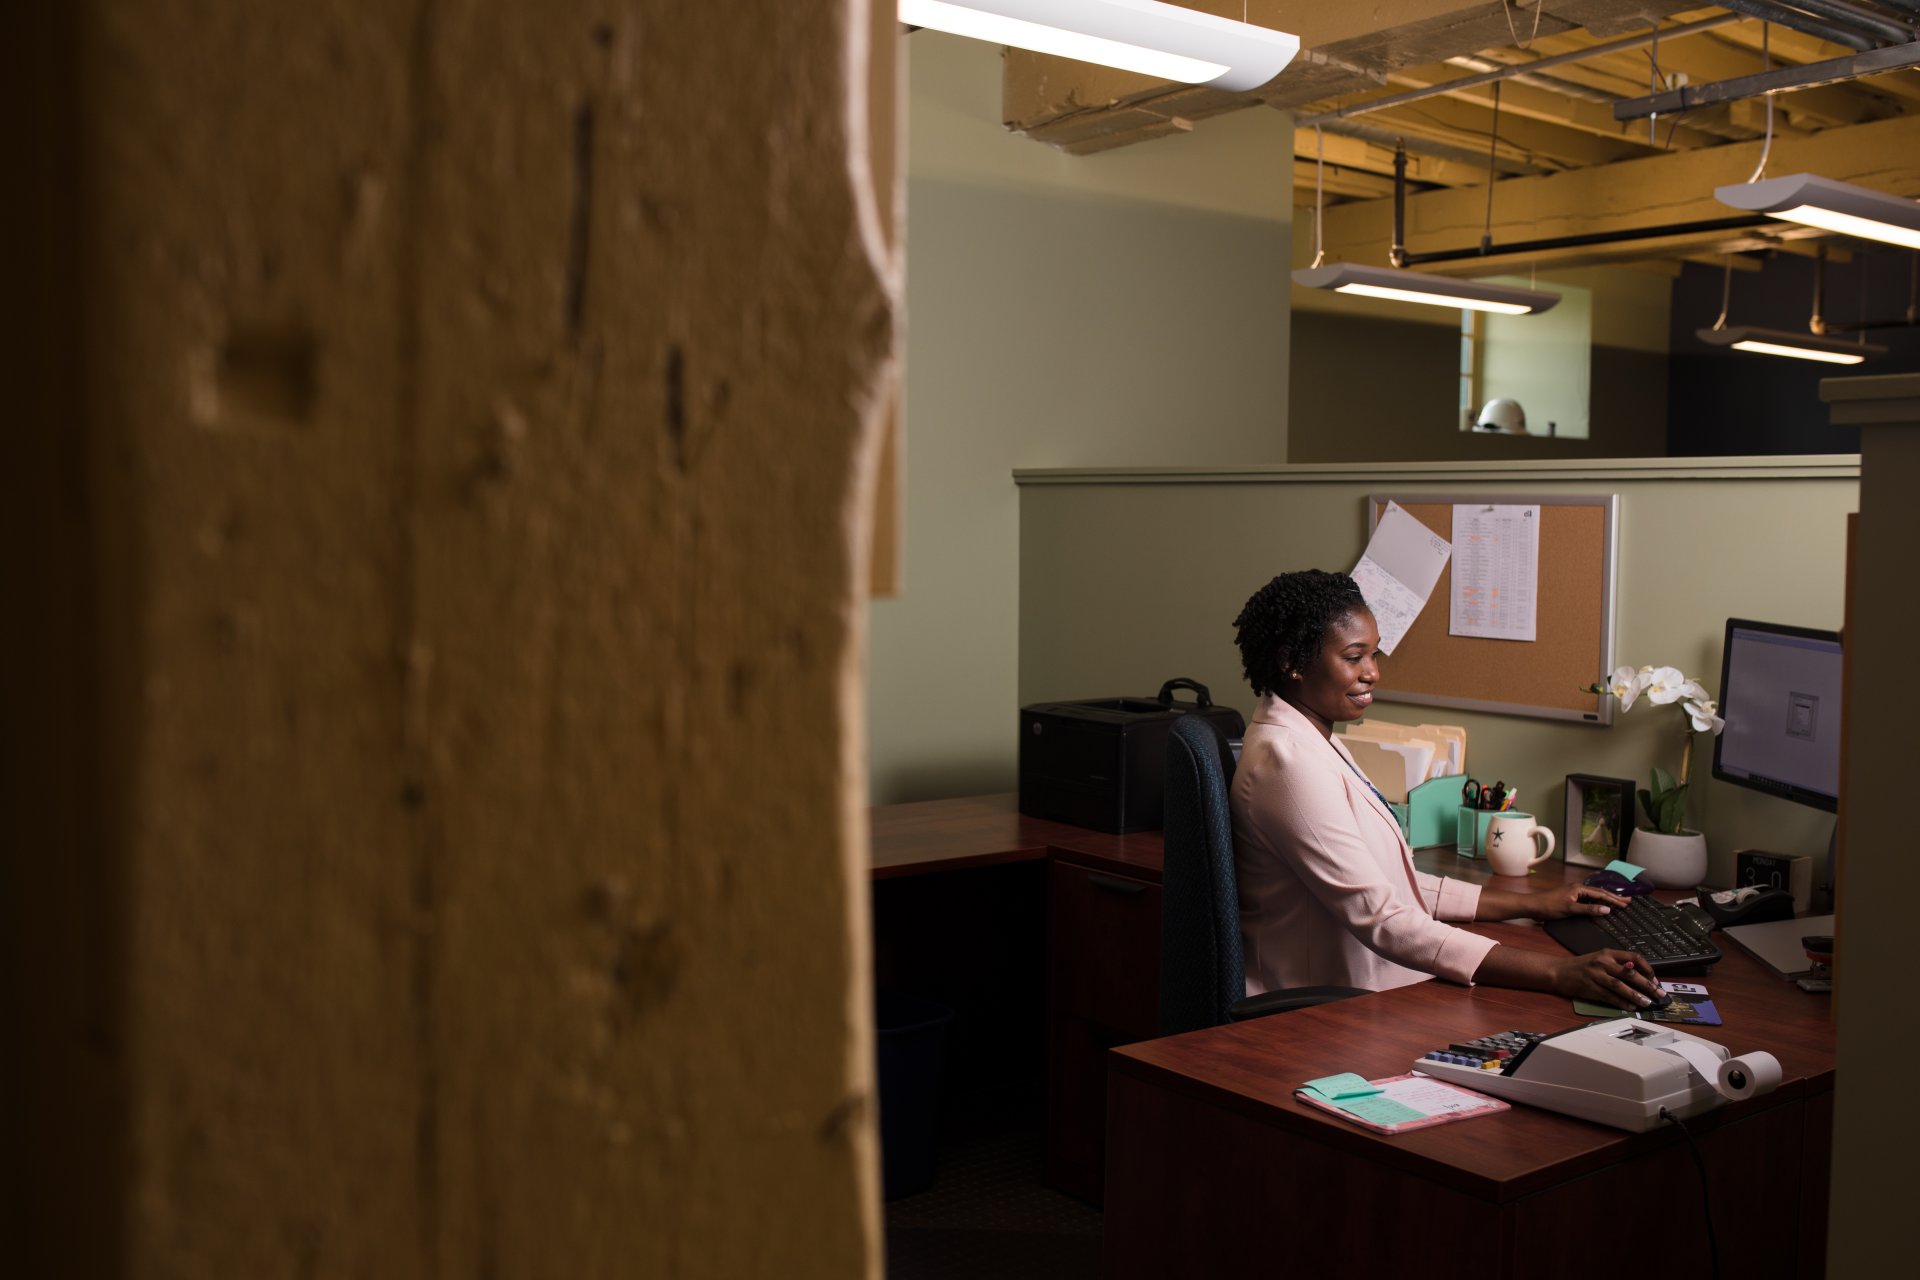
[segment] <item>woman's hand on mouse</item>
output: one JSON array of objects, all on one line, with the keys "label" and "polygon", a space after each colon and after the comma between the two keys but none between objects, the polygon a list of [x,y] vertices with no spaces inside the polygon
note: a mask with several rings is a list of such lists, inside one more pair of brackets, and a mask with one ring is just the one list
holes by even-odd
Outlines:
[{"label": "woman's hand on mouse", "polygon": [[1556,961],[1553,988],[1557,993],[1572,999],[1606,1004],[1632,1011],[1647,1008],[1662,989],[1647,961],[1637,953],[1614,949],[1604,949]]}]

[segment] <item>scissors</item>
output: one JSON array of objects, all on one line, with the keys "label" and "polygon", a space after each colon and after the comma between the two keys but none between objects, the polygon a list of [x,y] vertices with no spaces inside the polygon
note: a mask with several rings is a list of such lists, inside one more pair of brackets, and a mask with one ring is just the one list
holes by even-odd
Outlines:
[{"label": "scissors", "polygon": [[1506,800],[1507,790],[1503,781],[1498,781],[1490,787],[1470,778],[1463,786],[1462,794],[1463,802],[1470,807],[1483,810],[1499,810]]}]

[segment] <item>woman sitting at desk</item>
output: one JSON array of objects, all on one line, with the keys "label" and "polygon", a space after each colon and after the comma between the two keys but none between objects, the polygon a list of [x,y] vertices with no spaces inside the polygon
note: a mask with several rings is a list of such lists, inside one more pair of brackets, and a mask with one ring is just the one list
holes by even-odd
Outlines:
[{"label": "woman sitting at desk", "polygon": [[1606,913],[1627,900],[1583,884],[1534,893],[1502,891],[1417,872],[1394,814],[1333,732],[1334,723],[1362,718],[1379,679],[1377,626],[1352,577],[1312,570],[1278,576],[1252,597],[1235,622],[1246,675],[1259,699],[1233,780],[1231,800],[1248,994],[1295,986],[1342,985],[1382,991],[1433,976],[1548,991],[1625,1008],[1645,1007],[1659,986],[1644,958],[1618,949],[1561,957],[1508,946],[1441,922]]}]

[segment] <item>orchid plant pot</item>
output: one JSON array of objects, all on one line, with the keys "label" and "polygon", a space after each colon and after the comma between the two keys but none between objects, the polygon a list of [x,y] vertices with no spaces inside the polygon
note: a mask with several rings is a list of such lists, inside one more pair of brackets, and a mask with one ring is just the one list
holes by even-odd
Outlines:
[{"label": "orchid plant pot", "polygon": [[1643,868],[1657,887],[1673,889],[1691,889],[1700,885],[1705,877],[1708,859],[1707,846],[1703,833],[1684,829],[1671,835],[1641,827],[1633,833],[1626,856],[1632,863]]}]

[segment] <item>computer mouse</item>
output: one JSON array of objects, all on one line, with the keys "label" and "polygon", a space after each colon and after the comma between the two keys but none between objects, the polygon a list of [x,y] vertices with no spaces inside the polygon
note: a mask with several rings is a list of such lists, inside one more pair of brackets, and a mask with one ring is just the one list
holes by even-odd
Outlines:
[{"label": "computer mouse", "polygon": [[1663,989],[1650,997],[1648,1009],[1654,1011],[1663,1010],[1669,1007],[1673,1002],[1672,994]]},{"label": "computer mouse", "polygon": [[1624,897],[1633,897],[1651,892],[1653,888],[1651,882],[1641,878],[1630,879],[1615,871],[1604,869],[1587,876],[1584,884]]}]

